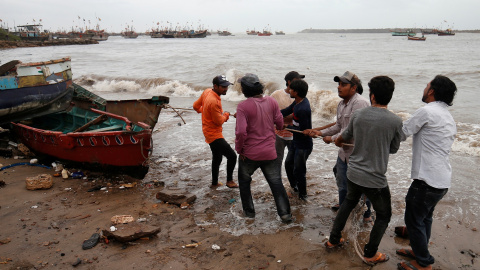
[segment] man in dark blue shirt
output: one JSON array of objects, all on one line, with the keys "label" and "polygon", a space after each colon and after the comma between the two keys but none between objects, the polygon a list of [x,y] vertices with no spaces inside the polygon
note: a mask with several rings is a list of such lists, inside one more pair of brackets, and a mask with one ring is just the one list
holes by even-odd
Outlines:
[{"label": "man in dark blue shirt", "polygon": [[[307,199],[306,182],[306,162],[312,151],[313,145],[312,138],[301,133],[295,132],[293,134],[293,143],[291,151],[295,154],[287,156],[285,163],[285,167],[288,176],[289,170],[293,175],[295,179],[289,179],[290,184],[294,191],[299,193],[299,199],[306,201]],[[309,101],[306,97],[308,90],[308,84],[303,80],[295,80],[290,85],[290,96],[296,100],[288,107],[280,111],[284,117],[293,114],[293,124],[285,127],[301,131],[312,128],[311,115],[311,109]]]}]

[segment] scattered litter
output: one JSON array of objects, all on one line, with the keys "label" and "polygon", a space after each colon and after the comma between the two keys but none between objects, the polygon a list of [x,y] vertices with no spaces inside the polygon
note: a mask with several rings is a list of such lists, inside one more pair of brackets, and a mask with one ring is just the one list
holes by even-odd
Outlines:
[{"label": "scattered litter", "polygon": [[31,206],[32,209],[37,209],[39,207],[36,205]]},{"label": "scattered litter", "polygon": [[43,189],[48,189],[52,187],[53,183],[52,176],[48,174],[41,174],[34,177],[27,177],[26,180],[26,189],[30,190]]},{"label": "scattered litter", "polygon": [[189,205],[187,202],[183,202],[180,206],[181,209],[187,209]]},{"label": "scattered litter", "polygon": [[213,244],[212,247],[213,250],[219,250],[220,248],[221,247],[216,244]]},{"label": "scattered litter", "polygon": [[110,229],[111,232],[113,232],[117,230],[118,229],[114,226],[111,226]]},{"label": "scattered litter", "polygon": [[134,218],[130,215],[116,215],[111,218],[111,220],[112,224],[116,225],[117,224],[124,224],[135,221],[134,220]]},{"label": "scattered litter", "polygon": [[277,263],[281,263],[281,260],[278,260]]},{"label": "scattered litter", "polygon": [[99,190],[104,191],[108,190],[107,189],[107,187],[103,187]]},{"label": "scattered litter", "polygon": [[68,171],[65,169],[63,169],[61,175],[62,173],[62,177],[65,179],[68,179],[69,175],[68,176]]},{"label": "scattered litter", "polygon": [[65,188],[65,191],[71,191],[73,189],[71,188]]},{"label": "scattered litter", "polygon": [[230,205],[231,204],[232,204],[236,202],[236,199],[233,198],[228,201]]},{"label": "scattered litter", "polygon": [[145,222],[148,220],[145,218],[141,218],[137,219],[137,222]]},{"label": "scattered litter", "polygon": [[79,171],[77,172],[73,172],[72,174],[72,178],[77,179],[79,179],[85,176],[83,172]]},{"label": "scattered litter", "polygon": [[30,162],[30,164],[34,164],[38,163],[38,159],[31,159]]},{"label": "scattered litter", "polygon": [[184,248],[194,248],[198,247],[201,243],[199,242],[197,243],[188,244],[184,246],[181,247]]}]

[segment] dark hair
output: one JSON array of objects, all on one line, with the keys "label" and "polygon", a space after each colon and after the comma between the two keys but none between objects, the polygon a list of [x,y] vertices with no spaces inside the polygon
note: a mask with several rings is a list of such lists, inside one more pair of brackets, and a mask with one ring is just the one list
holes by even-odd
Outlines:
[{"label": "dark hair", "polygon": [[299,97],[304,98],[306,97],[308,90],[308,84],[302,79],[298,79],[293,81],[292,82],[290,85],[290,89],[291,89],[296,92],[297,92]]},{"label": "dark hair", "polygon": [[389,77],[387,76],[377,76],[373,78],[372,78],[368,84],[368,85],[370,89],[370,95],[374,94],[376,103],[380,105],[388,105],[393,95],[394,90],[395,88],[395,84],[393,80]]},{"label": "dark hair", "polygon": [[448,77],[442,75],[438,75],[431,81],[430,86],[430,88],[434,90],[434,95],[435,101],[441,101],[445,102],[448,106],[452,106],[453,104],[453,100],[455,96],[457,89],[455,83],[448,78]]},{"label": "dark hair", "polygon": [[264,87],[261,83],[255,84],[254,88],[246,85],[247,84],[241,83],[241,90],[245,97],[252,97],[258,95],[263,94]]},{"label": "dark hair", "polygon": [[357,86],[356,91],[358,94],[362,95],[363,91],[363,87],[360,80],[359,79],[359,83],[355,85]]},{"label": "dark hair", "polygon": [[218,76],[217,76],[213,78],[212,83],[214,85],[219,85],[219,80]]}]

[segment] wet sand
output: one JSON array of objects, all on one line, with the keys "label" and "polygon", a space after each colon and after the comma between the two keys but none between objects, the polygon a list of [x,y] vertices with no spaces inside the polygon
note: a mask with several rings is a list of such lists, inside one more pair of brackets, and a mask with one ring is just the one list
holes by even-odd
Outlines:
[{"label": "wet sand", "polygon": [[[283,225],[276,214],[273,199],[262,175],[258,172],[254,175],[253,192],[257,214],[256,219],[245,219],[242,214],[238,189],[220,188],[210,190],[210,150],[203,140],[203,134],[190,131],[201,129],[195,112],[186,112],[181,115],[188,121],[186,125],[171,111],[164,111],[154,133],[155,150],[151,159],[149,172],[142,181],[123,176],[114,176],[87,172],[88,179],[64,179],[55,176],[52,189],[30,191],[25,189],[25,178],[44,173],[54,174],[54,170],[37,167],[19,166],[0,171],[0,180],[6,183],[0,190],[0,218],[2,226],[0,233],[0,261],[0,269],[72,269],[72,264],[80,259],[79,269],[371,269],[357,255],[354,246],[355,238],[363,248],[372,225],[349,221],[344,236],[350,243],[338,249],[326,250],[324,245],[335,216],[330,207],[337,200],[332,172],[336,150],[333,146],[318,166],[320,160],[312,160],[307,177],[310,202],[305,203],[295,198],[290,199],[295,222]],[[473,227],[478,221],[465,222],[454,215],[447,216],[450,206],[456,203],[455,198],[437,206],[437,211],[441,221],[434,220],[430,250],[436,259],[433,269],[479,269],[480,239],[479,232]],[[161,228],[160,234],[148,239],[142,239],[126,244],[112,241],[107,244],[102,242],[92,249],[82,250],[82,243],[94,233],[110,228],[113,215],[132,215],[135,219],[146,218],[146,224]],[[408,248],[408,241],[395,236],[394,227],[402,224],[404,206],[397,197],[393,206],[395,213],[378,250],[390,255],[390,261],[372,267],[376,269],[396,269],[396,264],[405,259],[395,254],[397,248]],[[196,194],[197,200],[186,209],[158,201],[155,196],[162,188]],[[227,124],[225,134],[228,142],[233,145],[232,123]],[[0,158],[1,165],[30,161]],[[122,184],[138,181],[136,188],[118,189]],[[108,186],[107,191],[87,192],[97,185]],[[199,242],[197,248],[183,248],[184,245]],[[155,181],[163,182],[165,186],[153,185]],[[189,145],[190,140],[204,143]],[[392,182],[399,181],[393,173]],[[218,245],[221,249],[213,249],[211,245]],[[220,177],[224,177],[223,163]],[[188,107],[186,103],[177,107]]]}]

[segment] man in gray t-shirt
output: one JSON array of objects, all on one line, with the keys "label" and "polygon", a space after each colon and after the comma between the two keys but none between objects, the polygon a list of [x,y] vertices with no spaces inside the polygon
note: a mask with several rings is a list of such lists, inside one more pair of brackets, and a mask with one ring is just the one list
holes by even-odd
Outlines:
[{"label": "man in gray t-shirt", "polygon": [[387,169],[389,154],[398,152],[402,133],[402,120],[386,108],[393,95],[394,87],[394,81],[386,76],[376,76],[369,81],[371,107],[360,109],[355,112],[346,130],[335,140],[335,144],[340,147],[354,137],[355,145],[348,164],[347,179],[347,193],[345,201],[340,208],[333,225],[329,240],[325,245],[330,248],[343,244],[344,239],[340,236],[350,214],[358,203],[362,194],[366,195],[372,203],[373,207],[376,211],[377,217],[371,232],[369,241],[365,246],[363,259],[368,265],[386,261],[390,258],[384,253],[377,252],[378,247],[392,215],[390,192],[385,174]]}]

